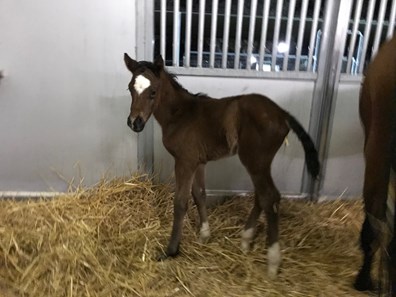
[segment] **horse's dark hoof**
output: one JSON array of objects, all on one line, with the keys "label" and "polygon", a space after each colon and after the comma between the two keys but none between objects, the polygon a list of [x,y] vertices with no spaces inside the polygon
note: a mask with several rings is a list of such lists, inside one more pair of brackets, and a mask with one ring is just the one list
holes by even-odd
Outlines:
[{"label": "horse's dark hoof", "polygon": [[374,289],[375,289],[371,279],[370,275],[365,274],[360,272],[357,276],[354,284],[354,288],[359,291],[374,291]]}]

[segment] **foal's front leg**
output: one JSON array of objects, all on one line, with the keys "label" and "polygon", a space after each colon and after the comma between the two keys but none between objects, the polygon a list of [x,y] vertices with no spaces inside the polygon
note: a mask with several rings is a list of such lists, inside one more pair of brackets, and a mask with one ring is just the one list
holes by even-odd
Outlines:
[{"label": "foal's front leg", "polygon": [[158,260],[162,260],[170,256],[173,257],[177,256],[179,249],[179,243],[180,245],[184,217],[187,211],[188,201],[191,196],[191,191],[193,179],[196,167],[192,166],[181,161],[175,161],[175,167],[176,187],[174,201],[174,218],[172,230],[170,240],[165,255],[161,255]]},{"label": "foal's front leg", "polygon": [[210,230],[207,215],[206,202],[205,179],[205,165],[201,164],[197,168],[194,179],[192,189],[192,193],[198,212],[200,220],[199,227],[200,225],[200,242],[206,243],[210,236]]}]

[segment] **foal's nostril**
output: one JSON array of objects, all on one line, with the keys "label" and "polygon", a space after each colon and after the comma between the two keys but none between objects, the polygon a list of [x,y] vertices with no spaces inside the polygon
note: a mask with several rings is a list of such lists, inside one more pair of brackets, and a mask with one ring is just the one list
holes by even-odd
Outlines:
[{"label": "foal's nostril", "polygon": [[145,124],[142,118],[140,116],[136,118],[132,124],[132,128],[135,132],[139,132],[143,130]]},{"label": "foal's nostril", "polygon": [[131,128],[132,128],[132,123],[130,118],[128,115],[127,121],[127,125]]}]

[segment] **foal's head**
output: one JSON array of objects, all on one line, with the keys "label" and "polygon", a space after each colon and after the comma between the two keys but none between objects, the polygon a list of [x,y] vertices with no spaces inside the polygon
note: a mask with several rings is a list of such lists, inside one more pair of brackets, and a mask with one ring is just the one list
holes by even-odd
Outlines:
[{"label": "foal's head", "polygon": [[130,58],[125,52],[124,56],[124,60],[127,67],[132,73],[133,75],[128,87],[132,97],[132,102],[129,115],[127,119],[127,124],[133,131],[138,132],[142,131],[147,121],[152,114],[158,100],[159,100],[158,96],[160,84],[160,72],[163,70],[164,62],[161,56],[156,59],[154,63],[143,61],[138,62]]}]

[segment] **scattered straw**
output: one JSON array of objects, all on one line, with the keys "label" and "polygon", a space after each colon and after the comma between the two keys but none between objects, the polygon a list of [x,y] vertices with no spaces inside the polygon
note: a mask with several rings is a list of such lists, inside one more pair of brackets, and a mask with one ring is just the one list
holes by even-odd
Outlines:
[{"label": "scattered straw", "polygon": [[293,200],[282,200],[280,226],[283,260],[279,277],[276,281],[270,281],[266,275],[266,258],[264,217],[260,219],[257,235],[252,251],[245,256],[239,249],[240,233],[252,204],[252,197],[236,197],[209,210],[212,237],[207,245],[200,244],[197,237],[197,216],[195,207],[191,207],[186,218],[180,257],[159,263],[154,260],[157,254],[166,247],[172,221],[172,193],[169,185],[156,185],[146,178],[136,177],[129,180],[103,181],[91,189],[85,189],[50,200],[19,201],[5,200],[0,202],[0,296],[118,296],[166,296],[170,297],[185,296],[203,297],[208,296],[368,296],[352,290],[352,283],[360,264],[361,257],[358,248],[358,235],[362,217],[362,206],[360,202],[337,201],[317,204]]}]

